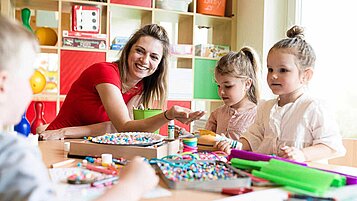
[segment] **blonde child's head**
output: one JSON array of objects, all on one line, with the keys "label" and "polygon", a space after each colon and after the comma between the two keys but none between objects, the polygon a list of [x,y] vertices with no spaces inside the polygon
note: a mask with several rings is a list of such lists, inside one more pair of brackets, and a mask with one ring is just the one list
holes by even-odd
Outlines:
[{"label": "blonde child's head", "polygon": [[283,39],[276,43],[269,51],[267,61],[268,72],[267,79],[268,84],[274,94],[279,95],[282,104],[294,101],[303,93],[303,88],[312,77],[316,57],[313,49],[309,43],[304,39],[303,28],[298,26],[294,26],[287,31],[288,38]]},{"label": "blonde child's head", "polygon": [[257,104],[259,97],[259,91],[258,76],[260,69],[260,65],[259,58],[254,50],[250,47],[244,47],[238,52],[230,52],[219,60],[215,69],[215,74],[216,80],[219,85],[220,95],[222,99],[222,92],[224,87],[227,88],[232,86],[221,86],[218,82],[217,78],[224,76],[225,77],[230,77],[235,79],[239,79],[242,83],[242,87],[240,89],[234,91],[233,93],[242,93],[243,97],[247,97],[253,103]]},{"label": "blonde child's head", "polygon": [[308,68],[314,68],[315,64],[316,56],[314,51],[312,47],[304,38],[304,30],[302,27],[295,25],[288,30],[286,34],[288,38],[283,39],[279,41],[270,49],[269,53],[274,50],[278,50],[291,54],[295,56],[297,65],[300,71],[304,71]]},{"label": "blonde child's head", "polygon": [[29,79],[33,72],[32,66],[35,60],[39,47],[35,35],[15,21],[8,19],[3,16],[0,16],[0,93],[0,126],[11,124],[16,124],[25,110],[31,99],[32,91],[30,86]]}]

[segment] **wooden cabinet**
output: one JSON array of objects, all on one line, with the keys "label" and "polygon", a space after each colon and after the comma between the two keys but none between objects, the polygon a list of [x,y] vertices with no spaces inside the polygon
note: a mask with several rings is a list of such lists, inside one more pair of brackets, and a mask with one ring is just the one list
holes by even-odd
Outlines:
[{"label": "wooden cabinet", "polygon": [[[72,83],[84,69],[93,63],[103,61],[112,61],[118,58],[118,51],[110,48],[113,40],[117,37],[129,38],[131,34],[144,25],[152,23],[157,23],[165,27],[169,35],[172,44],[177,46],[184,45],[191,48],[192,52],[188,54],[172,54],[170,61],[169,92],[169,100],[179,104],[180,100],[185,105],[190,102],[189,106],[194,108],[196,99],[206,101],[219,100],[217,93],[217,88],[214,82],[213,69],[218,58],[210,58],[195,55],[195,46],[202,43],[229,46],[231,50],[235,50],[236,36],[236,21],[235,16],[231,17],[235,11],[236,1],[227,1],[226,12],[227,17],[218,17],[196,13],[197,1],[193,0],[187,12],[166,10],[157,7],[155,0],[130,1],[122,0],[107,0],[107,2],[71,0],[1,0],[1,12],[21,21],[20,9],[27,8],[32,10],[31,26],[34,31],[48,23],[56,31],[58,38],[57,44],[53,46],[41,46],[41,53],[55,56],[57,63],[45,70],[50,71],[54,68],[56,72],[50,72],[57,85],[56,89],[46,90],[39,94],[34,95],[33,101],[44,101],[52,106],[45,108],[45,117],[48,122],[52,121],[59,110],[62,102]],[[92,49],[69,47],[63,45],[63,30],[71,30],[71,13],[74,5],[94,6],[100,9],[100,34],[106,34],[106,47],[102,49]],[[31,122],[33,114],[28,114],[29,119]],[[185,84],[180,84],[181,80],[185,80]],[[28,113],[34,110],[29,109]]]}]

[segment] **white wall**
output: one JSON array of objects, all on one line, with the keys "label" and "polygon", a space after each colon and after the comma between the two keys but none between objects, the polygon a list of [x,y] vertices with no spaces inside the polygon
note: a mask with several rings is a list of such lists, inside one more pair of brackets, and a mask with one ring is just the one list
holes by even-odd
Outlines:
[{"label": "white wall", "polygon": [[257,51],[261,58],[262,64],[262,74],[261,78],[262,96],[263,99],[269,99],[274,97],[266,83],[266,59],[269,49],[278,41],[286,36],[285,34],[288,28],[294,24],[298,17],[295,12],[296,3],[300,0],[238,0],[237,7],[237,49],[245,45],[251,46]]}]

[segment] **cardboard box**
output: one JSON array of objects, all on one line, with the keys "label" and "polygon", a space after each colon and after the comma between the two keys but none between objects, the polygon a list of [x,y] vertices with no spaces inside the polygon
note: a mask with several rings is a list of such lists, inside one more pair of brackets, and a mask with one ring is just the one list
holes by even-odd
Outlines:
[{"label": "cardboard box", "polygon": [[170,53],[174,55],[192,55],[193,50],[193,46],[192,45],[182,44],[175,44],[170,46]]},{"label": "cardboard box", "polygon": [[81,32],[73,31],[63,30],[62,35],[63,33],[63,37],[71,37],[75,38],[90,39],[99,39],[106,40],[107,36],[106,34],[99,34],[91,33]]},{"label": "cardboard box", "polygon": [[100,39],[88,39],[72,37],[63,37],[63,46],[66,47],[75,47],[82,48],[99,49],[106,49],[106,40]]},{"label": "cardboard box", "polygon": [[204,44],[203,44],[199,44],[195,46],[195,55],[198,56],[216,58],[221,57],[225,55],[230,51],[230,47],[225,45]]},{"label": "cardboard box", "polygon": [[85,140],[81,141],[70,141],[70,150],[68,154],[70,157],[87,156],[100,157],[104,153],[108,153],[112,154],[114,158],[121,158],[119,157],[127,158],[131,158],[135,156],[141,156],[149,159],[154,158],[161,158],[165,156],[173,154],[177,154],[179,150],[179,139],[172,141],[165,141],[162,145],[157,147],[151,146],[147,147],[135,146],[130,146],[114,145],[93,143]]}]

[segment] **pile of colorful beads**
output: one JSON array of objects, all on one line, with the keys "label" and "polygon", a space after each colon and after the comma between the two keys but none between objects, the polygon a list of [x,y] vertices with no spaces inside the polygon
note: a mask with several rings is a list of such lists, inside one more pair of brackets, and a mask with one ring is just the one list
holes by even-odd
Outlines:
[{"label": "pile of colorful beads", "polygon": [[158,165],[166,178],[175,182],[186,181],[198,181],[217,180],[221,180],[234,179],[239,177],[234,171],[223,163],[201,162],[197,162],[193,163],[189,166],[177,167],[179,166],[173,166],[167,163],[157,162]]},{"label": "pile of colorful beads", "polygon": [[192,155],[195,156],[195,159],[200,160],[206,160],[219,161],[226,162],[228,161],[227,158],[228,155],[225,152],[219,151],[210,152],[206,151],[199,151],[191,155],[191,154],[184,153],[180,154],[182,155],[182,159],[186,159],[184,160],[191,159],[192,157]]},{"label": "pile of colorful beads", "polygon": [[162,141],[163,138],[159,135],[150,133],[130,132],[126,133],[108,133],[104,135],[100,136],[94,137],[90,140],[93,142],[104,144],[113,144],[122,145],[149,144],[157,142]]},{"label": "pile of colorful beads", "polygon": [[183,152],[188,152],[192,153],[197,152],[197,138],[184,138],[182,139],[183,145]]},{"label": "pile of colorful beads", "polygon": [[73,175],[68,176],[67,181],[68,183],[73,184],[87,184],[93,182],[96,178],[97,180],[98,175],[94,174],[90,171],[88,170],[84,170],[80,169],[72,174]]}]

